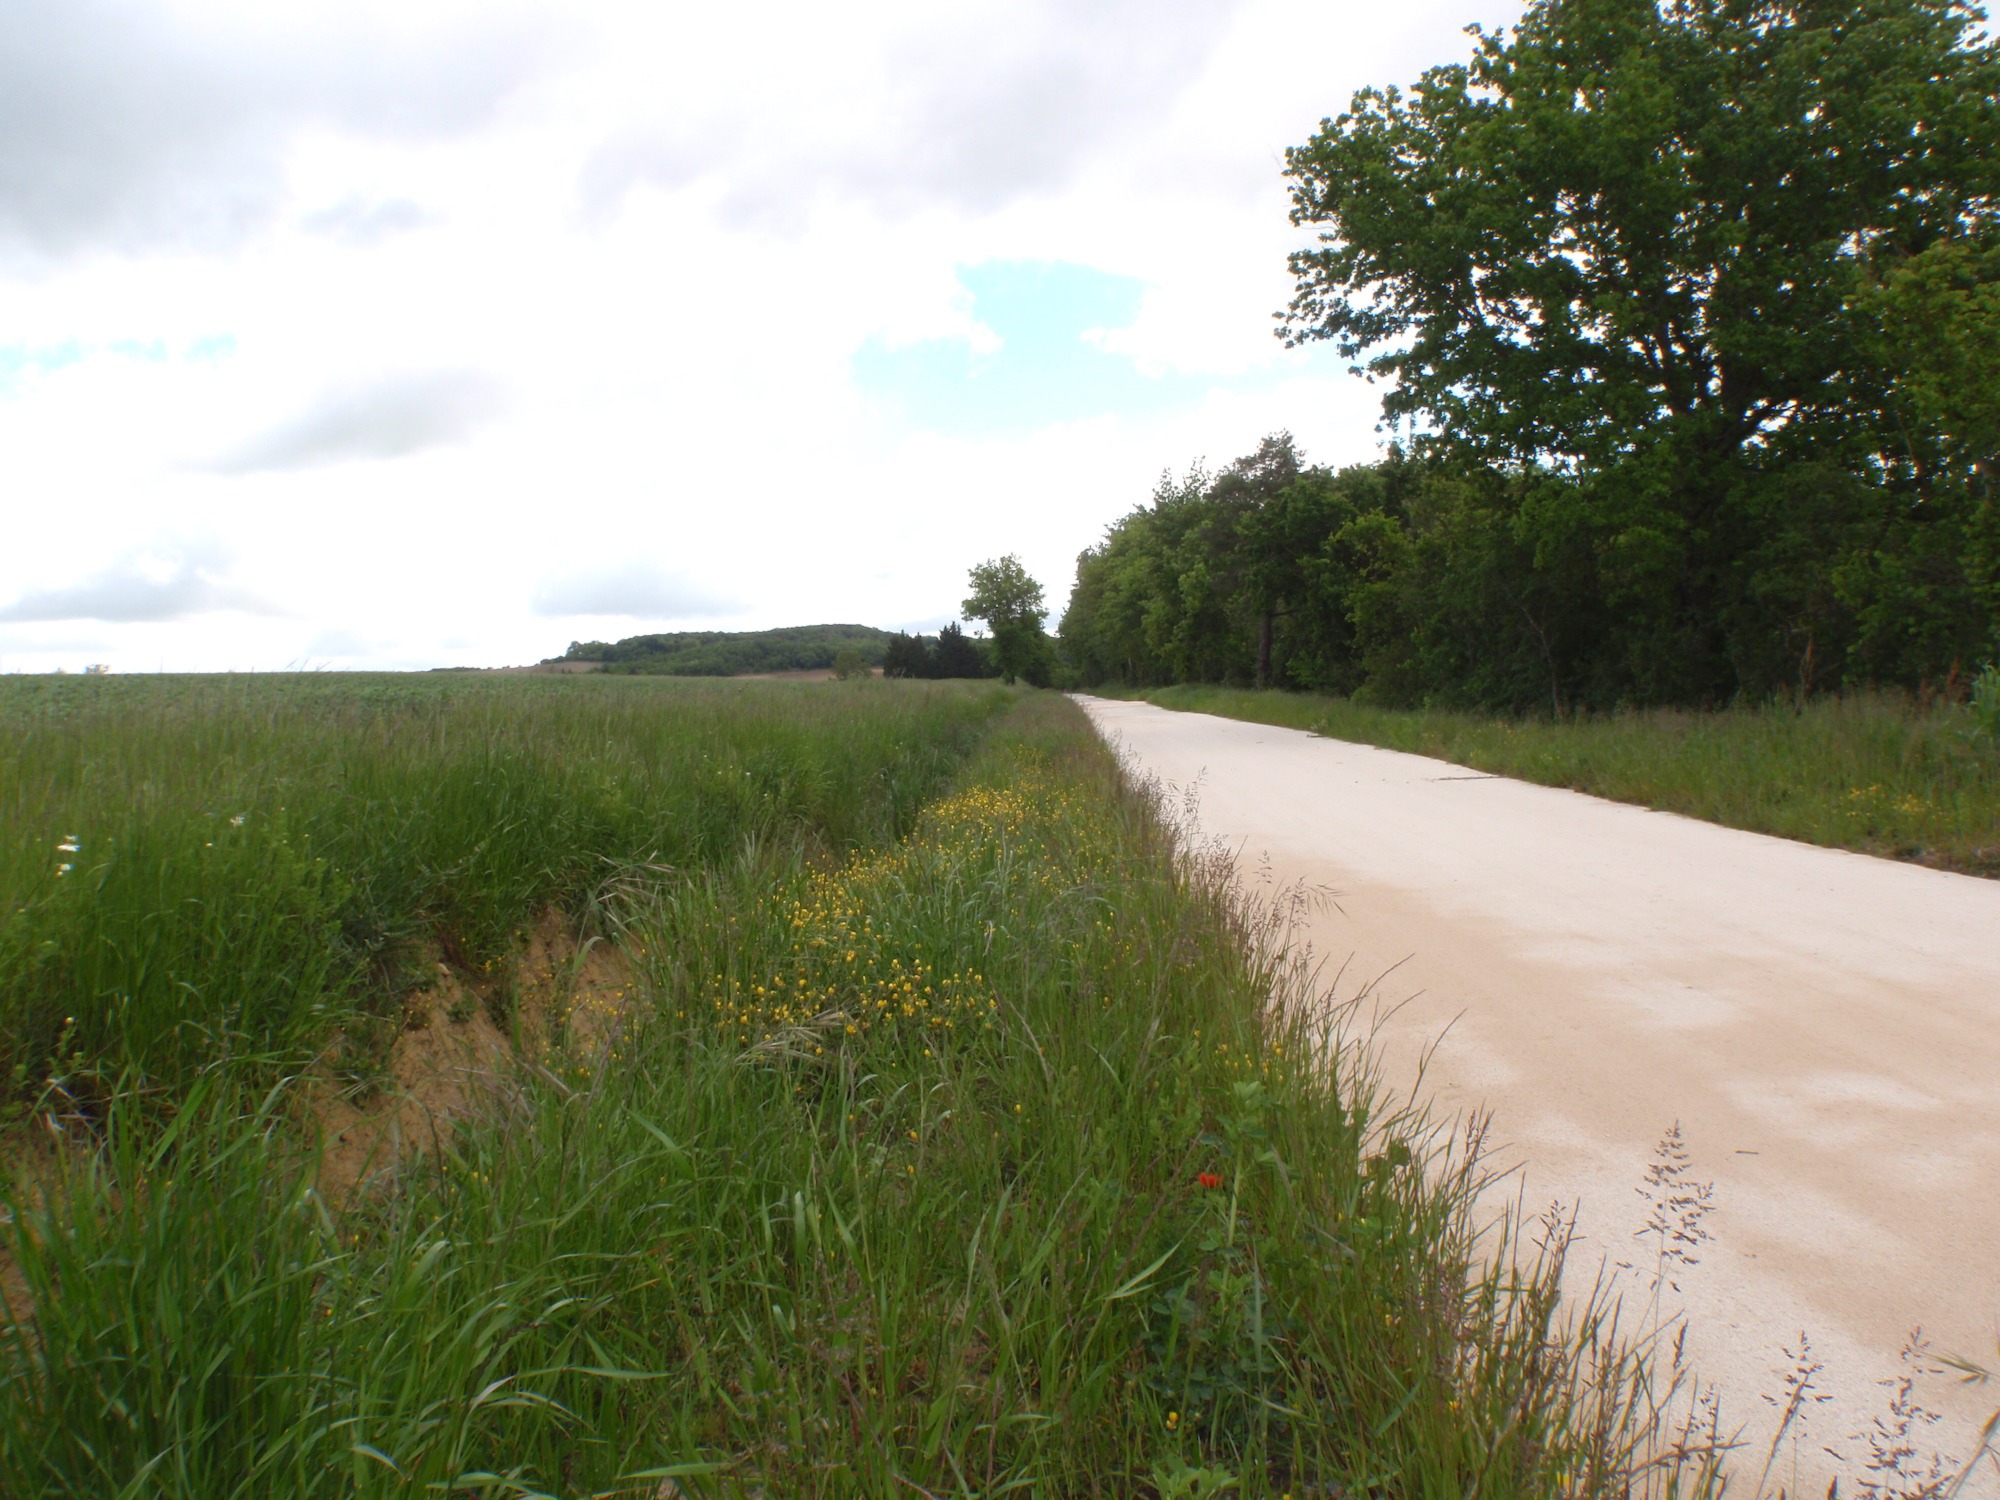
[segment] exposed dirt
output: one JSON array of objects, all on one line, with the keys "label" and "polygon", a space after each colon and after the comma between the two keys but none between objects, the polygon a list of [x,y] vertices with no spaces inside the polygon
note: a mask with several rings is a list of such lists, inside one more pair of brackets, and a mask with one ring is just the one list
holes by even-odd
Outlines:
[{"label": "exposed dirt", "polygon": [[436,981],[406,997],[404,1027],[393,1045],[384,1078],[358,1097],[323,1082],[310,1104],[323,1140],[320,1190],[336,1202],[399,1168],[411,1154],[428,1152],[447,1135],[453,1123],[493,1104],[513,1070],[523,1065],[547,1065],[556,1049],[593,1063],[615,1040],[624,1024],[633,984],[629,964],[615,947],[595,940],[579,943],[567,918],[551,909],[533,923],[525,948],[496,979],[473,987],[446,965],[438,964]]},{"label": "exposed dirt", "polygon": [[519,989],[524,1020],[524,1044],[534,1060],[543,1061],[558,1044],[579,1059],[594,1064],[614,1044],[623,1028],[636,982],[628,957],[615,945],[594,938],[579,942],[569,921],[559,912],[550,910],[531,927],[527,944],[510,972]]},{"label": "exposed dirt", "polygon": [[408,999],[405,1026],[392,1047],[385,1078],[358,1100],[328,1083],[319,1086],[310,1105],[323,1139],[319,1183],[323,1195],[342,1201],[365,1183],[395,1170],[409,1152],[430,1150],[457,1119],[488,1097],[513,1064],[513,1047],[482,1004],[442,964],[436,984]]}]

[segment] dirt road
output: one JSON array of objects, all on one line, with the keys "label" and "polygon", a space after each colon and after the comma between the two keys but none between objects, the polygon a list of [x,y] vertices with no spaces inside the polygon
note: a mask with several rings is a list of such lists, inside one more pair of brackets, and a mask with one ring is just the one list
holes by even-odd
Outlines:
[{"label": "dirt road", "polygon": [[[1694,1264],[1668,1266],[1690,1326],[1689,1350],[1757,1447],[1746,1480],[1762,1467],[1770,1407],[1805,1340],[1822,1369],[1773,1473],[1795,1494],[1823,1495],[1835,1472],[1852,1495],[1909,1332],[1920,1324],[1936,1352],[1963,1352],[1994,1366],[2000,1303],[2000,883],[1793,843],[1295,731],[1120,702],[1083,700],[1101,730],[1139,767],[1182,789],[1198,782],[1201,830],[1241,848],[1242,869],[1331,888],[1337,901],[1309,924],[1314,949],[1350,990],[1381,975],[1377,998],[1405,1003],[1381,1034],[1392,1081],[1408,1085],[1422,1047],[1442,1034],[1423,1087],[1442,1110],[1491,1109],[1499,1149],[1522,1164],[1528,1203],[1577,1206],[1583,1263],[1656,1262],[1637,1235],[1650,1211],[1644,1181],[1664,1135],[1678,1122],[1689,1157],[1687,1183],[1713,1185]],[[1919,1446],[1963,1453],[2000,1395],[1929,1376],[1915,1389],[1940,1420],[1914,1423]],[[1963,1493],[2000,1495],[2000,1468],[1988,1468]]]}]

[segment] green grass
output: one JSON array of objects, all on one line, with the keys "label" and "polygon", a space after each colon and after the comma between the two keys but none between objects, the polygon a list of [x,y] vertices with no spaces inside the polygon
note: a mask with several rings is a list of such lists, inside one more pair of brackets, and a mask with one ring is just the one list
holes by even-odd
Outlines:
[{"label": "green grass", "polygon": [[[671,873],[619,880],[596,904],[642,977],[640,1006],[608,1049],[571,1051],[499,1082],[488,1110],[360,1200],[322,1199],[293,1084],[246,1087],[244,1068],[207,1067],[163,1119],[129,1090],[10,1198],[10,1240],[35,1312],[0,1338],[0,1491],[12,1496],[515,1495],[1185,1495],[1446,1497],[1612,1493],[1632,1421],[1621,1386],[1596,1407],[1580,1399],[1578,1341],[1552,1334],[1554,1265],[1474,1240],[1468,1211],[1478,1169],[1411,1116],[1376,1110],[1365,1074],[1217,859],[1178,855],[1151,799],[1128,785],[1071,704],[1048,694],[1018,699],[949,795],[904,818],[878,809],[841,849],[806,820],[769,825]],[[905,684],[887,684],[854,714],[948,743],[955,720]],[[592,724],[641,700],[515,697],[506,714],[571,713]]]},{"label": "green grass", "polygon": [[1501,719],[1444,710],[1391,710],[1315,695],[1191,686],[1126,693],[1166,707],[1298,728],[1331,737],[1431,756],[1485,771],[1676,812],[1729,826],[1985,875],[2000,875],[2000,742],[1978,732],[1970,710],[1947,704],[1920,705],[1896,695],[1860,695],[1714,712],[1636,711],[1569,720]]},{"label": "green grass", "polygon": [[56,1077],[73,1096],[104,1097],[119,1087],[173,1087],[209,1061],[265,1057],[271,1076],[296,1067],[341,1026],[364,1067],[381,1059],[389,1017],[413,974],[440,954],[470,978],[491,974],[532,914],[553,902],[576,906],[610,875],[633,861],[692,869],[729,854],[745,840],[801,829],[836,851],[896,836],[958,765],[1008,696],[996,688],[886,691],[880,686],[327,675],[232,678],[0,678],[0,1092],[17,1107]]}]

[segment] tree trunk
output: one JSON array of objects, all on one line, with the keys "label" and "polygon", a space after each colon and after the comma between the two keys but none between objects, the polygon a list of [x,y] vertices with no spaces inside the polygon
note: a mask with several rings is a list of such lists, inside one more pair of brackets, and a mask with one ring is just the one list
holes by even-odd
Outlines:
[{"label": "tree trunk", "polygon": [[1273,622],[1271,612],[1265,611],[1259,618],[1257,665],[1256,670],[1256,686],[1261,689],[1269,686],[1272,644]]}]

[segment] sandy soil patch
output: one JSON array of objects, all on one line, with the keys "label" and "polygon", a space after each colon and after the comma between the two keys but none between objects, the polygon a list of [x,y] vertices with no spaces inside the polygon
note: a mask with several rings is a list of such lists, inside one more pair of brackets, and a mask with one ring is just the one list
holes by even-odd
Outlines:
[{"label": "sandy soil patch", "polygon": [[453,1124],[498,1102],[513,1071],[523,1065],[549,1066],[558,1055],[594,1066],[620,1035],[633,991],[633,976],[622,952],[604,942],[578,940],[568,919],[553,909],[534,922],[523,951],[492,981],[475,986],[441,963],[434,983],[405,997],[405,1026],[394,1042],[384,1080],[357,1100],[323,1086],[313,1106],[323,1141],[321,1191],[338,1200],[399,1167],[411,1154],[429,1152],[448,1134]]}]

